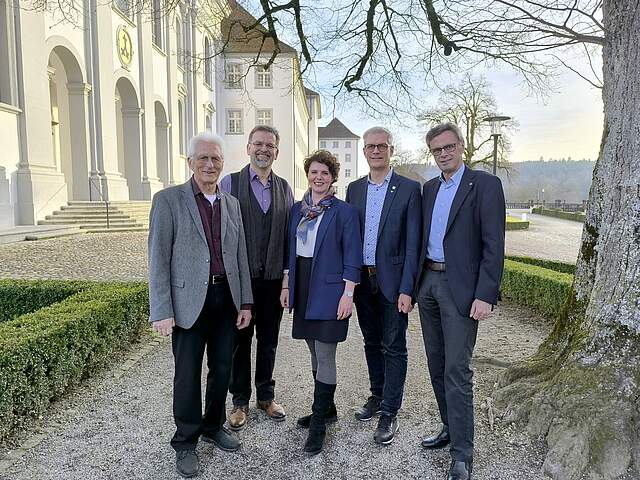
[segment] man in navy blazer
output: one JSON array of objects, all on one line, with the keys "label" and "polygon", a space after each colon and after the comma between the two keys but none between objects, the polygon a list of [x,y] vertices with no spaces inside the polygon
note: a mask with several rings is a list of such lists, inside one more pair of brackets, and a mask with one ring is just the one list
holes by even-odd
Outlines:
[{"label": "man in navy blazer", "polygon": [[391,443],[398,428],[397,412],[401,406],[408,361],[406,342],[408,314],[413,308],[412,297],[417,279],[421,229],[420,184],[394,172],[390,165],[390,159],[393,154],[393,135],[384,127],[372,127],[363,134],[364,153],[370,168],[370,174],[353,182],[347,188],[346,201],[357,207],[360,213],[363,237],[363,264],[362,281],[355,289],[354,298],[359,324],[363,334],[370,384],[371,396],[355,415],[358,420],[367,421],[380,413],[380,417],[374,437],[376,443],[385,445]]},{"label": "man in navy blazer", "polygon": [[477,171],[465,166],[463,161],[464,143],[462,133],[455,124],[445,123],[432,128],[426,135],[426,143],[442,173],[425,184],[423,188],[422,210],[423,214],[423,238],[420,261],[423,270],[417,293],[417,298],[431,381],[438,405],[443,427],[439,433],[423,439],[422,446],[427,449],[442,448],[450,444],[451,463],[447,480],[467,480],[471,478],[473,451],[473,388],[470,362],[475,344],[479,320],[487,318],[497,303],[504,261],[505,201],[500,178],[483,171]]}]

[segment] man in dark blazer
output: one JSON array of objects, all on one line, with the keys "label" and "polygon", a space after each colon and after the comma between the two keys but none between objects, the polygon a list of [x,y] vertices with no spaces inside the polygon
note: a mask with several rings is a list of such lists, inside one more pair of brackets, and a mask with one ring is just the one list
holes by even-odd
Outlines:
[{"label": "man in dark blazer", "polygon": [[362,280],[355,290],[354,299],[359,323],[364,339],[364,345],[370,383],[371,396],[355,415],[358,420],[367,421],[379,413],[380,417],[374,437],[376,443],[385,445],[391,443],[398,428],[397,412],[401,406],[408,361],[406,342],[408,314],[413,308],[412,297],[417,279],[421,229],[420,187],[418,183],[395,173],[390,166],[390,159],[393,154],[393,135],[383,127],[372,127],[363,134],[364,153],[370,168],[370,174],[353,182],[347,188],[346,201],[358,208],[361,220],[363,241],[363,263]]},{"label": "man in dark blazer", "polygon": [[[219,190],[216,184],[223,167],[223,140],[212,133],[202,133],[192,138],[189,144],[188,163],[193,175],[186,183],[159,191],[153,198],[148,239],[150,317],[154,330],[165,336],[171,335],[175,366],[173,397],[173,413],[177,429],[170,443],[176,452],[176,470],[183,478],[198,475],[199,464],[195,449],[199,438],[226,451],[236,451],[240,446],[240,441],[223,427],[225,402],[229,383],[236,328],[246,328],[251,318],[252,295],[250,274],[240,207],[236,198]],[[207,374],[204,416],[201,403],[201,370],[205,347],[207,351]]]},{"label": "man in dark blazer", "polygon": [[427,449],[442,448],[450,444],[451,464],[447,480],[467,480],[471,478],[474,436],[472,371],[470,365],[479,321],[488,317],[498,299],[504,260],[505,202],[501,182],[496,176],[466,167],[463,161],[464,143],[462,133],[455,124],[445,123],[432,128],[426,135],[426,142],[442,174],[424,184],[422,201],[423,225],[420,264],[423,270],[417,293],[417,299],[431,380],[438,405],[443,427],[439,433],[423,439],[422,446]]}]

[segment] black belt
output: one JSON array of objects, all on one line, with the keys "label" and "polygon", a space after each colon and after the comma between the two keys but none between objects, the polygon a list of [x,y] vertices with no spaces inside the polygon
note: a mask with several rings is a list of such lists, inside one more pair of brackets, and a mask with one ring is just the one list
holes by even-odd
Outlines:
[{"label": "black belt", "polygon": [[374,276],[377,274],[377,270],[375,265],[364,265],[362,270],[370,276]]},{"label": "black belt", "polygon": [[209,277],[209,284],[213,285],[225,283],[227,280],[226,274],[218,275],[214,275],[210,274]]},{"label": "black belt", "polygon": [[435,262],[427,259],[424,263],[424,268],[430,270],[439,272],[443,272],[446,271],[445,263],[443,262]]}]

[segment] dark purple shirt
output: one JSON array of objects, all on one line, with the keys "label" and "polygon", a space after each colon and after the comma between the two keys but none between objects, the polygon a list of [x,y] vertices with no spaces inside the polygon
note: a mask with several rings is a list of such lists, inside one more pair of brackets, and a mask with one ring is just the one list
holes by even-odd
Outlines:
[{"label": "dark purple shirt", "polygon": [[[250,183],[254,195],[263,212],[266,213],[269,209],[272,201],[271,190],[271,175],[270,175],[266,185],[262,184],[257,174],[250,165],[249,169]],[[232,183],[231,174],[228,174],[220,181],[219,186],[221,190],[227,193],[231,193]],[[288,208],[290,209],[294,203],[294,199],[291,187],[287,184],[287,200]]]},{"label": "dark purple shirt", "polygon": [[221,220],[220,199],[218,198],[211,204],[201,191],[198,185],[192,175],[191,183],[197,205],[207,241],[210,253],[210,275],[224,275],[225,271],[222,257],[221,236]]}]

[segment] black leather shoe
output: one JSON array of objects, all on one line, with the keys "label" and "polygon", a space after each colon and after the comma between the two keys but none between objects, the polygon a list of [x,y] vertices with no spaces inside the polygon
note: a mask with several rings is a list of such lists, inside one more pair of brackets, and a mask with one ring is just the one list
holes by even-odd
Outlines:
[{"label": "black leather shoe", "polygon": [[381,400],[373,396],[370,396],[365,404],[361,407],[355,412],[355,418],[360,421],[367,421],[371,420],[374,416],[379,415],[381,412],[380,408],[381,404]]},{"label": "black leather shoe", "polygon": [[191,478],[197,476],[199,472],[199,461],[197,456],[194,450],[180,450],[176,452],[176,470],[179,475],[185,478]]},{"label": "black leather shoe", "polygon": [[374,434],[374,439],[376,443],[383,445],[387,445],[393,442],[395,434],[399,431],[399,426],[398,421],[396,416],[382,415],[379,420],[377,428]]},{"label": "black leather shoe", "polygon": [[452,460],[450,468],[448,473],[447,480],[471,480],[472,465],[471,461],[466,462],[462,461]]},{"label": "black leather shoe", "polygon": [[421,443],[421,446],[426,449],[438,449],[443,448],[450,443],[450,436],[448,426],[444,425],[442,429],[438,434],[427,437],[424,438]]},{"label": "black leather shoe", "polygon": [[[325,424],[329,424],[336,423],[338,420],[337,413],[337,409],[334,403],[329,411],[325,417]],[[311,421],[312,415],[305,415],[307,416],[300,417],[297,421],[297,426],[300,428],[309,428]]]},{"label": "black leather shoe", "polygon": [[241,444],[240,440],[224,427],[212,434],[203,434],[201,438],[203,442],[211,443],[222,450],[228,452],[235,452],[240,448]]}]

